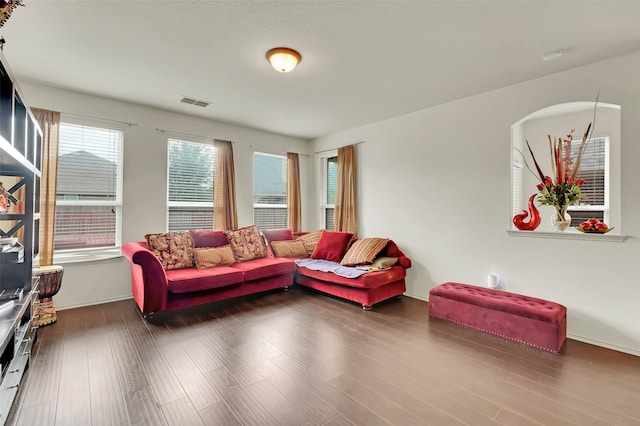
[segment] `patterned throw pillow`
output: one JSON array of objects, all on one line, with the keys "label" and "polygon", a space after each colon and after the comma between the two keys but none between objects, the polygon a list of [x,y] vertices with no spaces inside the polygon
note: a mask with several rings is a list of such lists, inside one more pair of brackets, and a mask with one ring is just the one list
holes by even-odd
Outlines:
[{"label": "patterned throw pillow", "polygon": [[224,231],[225,234],[229,242],[235,258],[236,262],[243,262],[259,258],[263,258],[267,256],[266,247],[256,224],[251,226],[231,231]]},{"label": "patterned throw pillow", "polygon": [[193,244],[191,236],[188,232],[169,232],[167,233],[147,234],[145,237],[149,250],[153,252],[160,260],[165,270],[180,269],[189,268],[193,267]]},{"label": "patterned throw pillow", "polygon": [[365,239],[358,240],[351,246],[340,263],[345,266],[354,266],[368,264],[372,263],[378,254],[384,249],[388,242],[388,238],[363,238]]},{"label": "patterned throw pillow", "polygon": [[275,256],[282,257],[303,257],[308,256],[306,249],[302,241],[296,240],[292,241],[274,241],[270,243],[274,252]]},{"label": "patterned throw pillow", "polygon": [[194,251],[195,262],[198,269],[204,269],[222,265],[230,265],[236,262],[230,245],[223,246],[212,248],[195,248]]},{"label": "patterned throw pillow", "polygon": [[300,236],[295,239],[301,241],[304,245],[307,252],[307,255],[311,256],[313,253],[322,235],[322,230],[317,230]]}]

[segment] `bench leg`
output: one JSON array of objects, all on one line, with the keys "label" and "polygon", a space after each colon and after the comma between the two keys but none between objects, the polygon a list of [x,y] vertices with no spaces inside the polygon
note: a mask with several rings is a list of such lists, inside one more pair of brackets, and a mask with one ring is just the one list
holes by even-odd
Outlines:
[{"label": "bench leg", "polygon": [[363,310],[368,311],[369,311],[373,308],[372,307],[371,305],[362,304],[362,306]]}]

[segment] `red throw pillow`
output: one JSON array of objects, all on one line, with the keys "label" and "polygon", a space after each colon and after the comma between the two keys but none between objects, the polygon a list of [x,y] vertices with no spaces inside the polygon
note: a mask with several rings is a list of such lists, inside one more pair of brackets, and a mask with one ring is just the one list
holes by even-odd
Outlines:
[{"label": "red throw pillow", "polygon": [[193,242],[195,248],[212,247],[218,247],[230,244],[226,236],[222,230],[191,229],[188,231],[191,235]]},{"label": "red throw pillow", "polygon": [[346,232],[328,231],[324,230],[318,242],[316,247],[311,256],[314,259],[322,259],[337,262],[341,261],[345,254],[353,237],[353,233]]}]

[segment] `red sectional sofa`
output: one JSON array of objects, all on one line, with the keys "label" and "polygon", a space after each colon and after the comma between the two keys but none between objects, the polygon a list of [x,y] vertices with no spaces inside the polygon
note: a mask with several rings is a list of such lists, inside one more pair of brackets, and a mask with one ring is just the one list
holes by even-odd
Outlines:
[{"label": "red sectional sofa", "polygon": [[[390,239],[379,255],[398,258],[398,263],[389,269],[369,272],[357,278],[345,278],[330,272],[317,271],[297,266],[294,258],[277,257],[272,253],[271,242],[276,241],[292,240],[303,233],[294,235],[290,230],[265,231],[265,238],[269,252],[266,257],[203,269],[192,267],[168,270],[145,242],[131,242],[124,244],[122,251],[131,264],[133,297],[146,319],[158,312],[169,311],[261,292],[278,288],[286,289],[294,283],[359,303],[367,310],[375,303],[403,294],[406,289],[405,283],[406,269],[411,267],[411,260],[403,254],[394,242]],[[212,245],[220,246],[229,242],[220,236],[223,231],[208,231],[208,240],[202,240],[202,234],[193,234],[194,248]]]}]

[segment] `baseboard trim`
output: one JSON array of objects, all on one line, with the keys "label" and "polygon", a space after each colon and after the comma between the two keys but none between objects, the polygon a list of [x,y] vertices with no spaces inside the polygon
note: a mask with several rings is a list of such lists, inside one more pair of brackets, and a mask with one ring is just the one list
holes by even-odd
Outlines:
[{"label": "baseboard trim", "polygon": [[404,295],[404,296],[412,298],[423,301],[428,302],[428,299],[424,297],[419,296],[409,293],[405,292]]},{"label": "baseboard trim", "polygon": [[121,296],[112,298],[96,300],[90,302],[82,303],[67,305],[62,305],[60,306],[56,305],[56,310],[60,311],[70,309],[97,305],[125,300],[132,299],[133,297],[131,294],[126,296]]},{"label": "baseboard trim", "polygon": [[616,351],[625,353],[636,356],[640,356],[640,350],[618,345],[612,343],[577,335],[571,333],[567,333],[567,338],[585,343],[591,344],[597,346],[602,347]]}]

